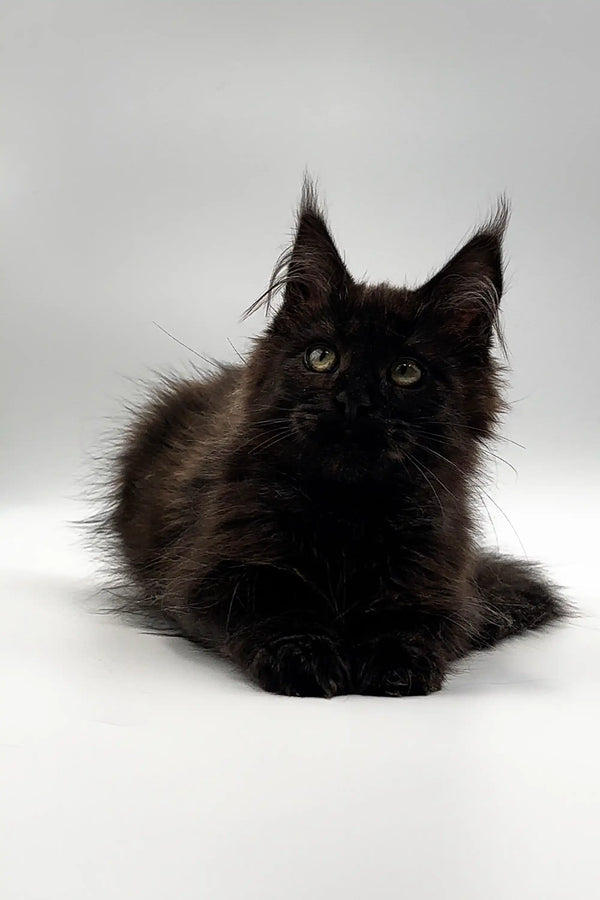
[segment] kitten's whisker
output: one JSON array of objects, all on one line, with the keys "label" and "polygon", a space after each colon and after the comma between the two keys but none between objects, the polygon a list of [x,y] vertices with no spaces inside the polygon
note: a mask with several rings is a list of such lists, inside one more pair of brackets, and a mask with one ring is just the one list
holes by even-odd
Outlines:
[{"label": "kitten's whisker", "polygon": [[[503,516],[511,528],[514,534],[517,539],[526,559],[527,553],[520,537],[513,524],[505,512],[487,492],[482,486],[479,480],[474,479],[479,491],[483,492],[485,495],[494,505]],[[430,447],[420,447],[424,450],[432,453],[453,467],[466,478],[471,477],[462,468],[443,455],[434,450]]]},{"label": "kitten's whisker", "polygon": [[445,517],[445,511],[443,505],[439,496],[432,483],[425,472],[413,456],[406,452],[407,459],[413,463],[425,478],[429,485],[438,502],[442,516]]},{"label": "kitten's whisker", "polygon": [[[485,455],[490,456],[503,463],[513,471],[518,478],[518,472],[515,466],[487,447],[480,445],[478,448],[478,453]],[[425,431],[417,425],[419,434],[430,439],[435,440],[435,442],[441,444],[442,446],[447,445],[447,439],[433,432],[429,432]]]},{"label": "kitten's whisker", "polygon": [[289,417],[277,417],[279,418],[274,418],[262,420],[255,421],[251,423],[254,426],[274,424],[281,423],[289,421]]},{"label": "kitten's whisker", "polygon": [[[292,434],[293,432],[288,422],[284,424],[282,422],[271,428],[265,428],[244,443],[245,448],[249,450],[252,453],[261,447],[263,443],[267,443],[272,438],[277,436],[281,433],[288,431]],[[257,441],[261,441],[263,439],[261,443],[256,444]]]},{"label": "kitten's whisker", "polygon": [[292,429],[286,428],[282,433],[274,435],[276,436],[271,435],[264,441],[249,451],[251,455],[255,453],[261,448],[265,450],[286,439],[293,436],[294,433]]},{"label": "kitten's whisker", "polygon": [[209,357],[206,357],[193,348],[189,346],[169,332],[169,331],[155,321],[152,322],[156,327],[178,344],[199,358],[205,363],[211,366],[215,367],[215,366],[219,367],[220,365],[216,360]]},{"label": "kitten's whisker", "polygon": [[[452,422],[451,429],[459,429],[471,431],[476,434],[485,442],[503,441],[514,445],[524,450],[528,449],[524,445],[514,440],[488,430],[481,429],[474,426],[459,422]],[[430,417],[423,417],[414,421],[414,424],[422,423],[440,425],[445,427],[450,423],[440,423],[437,419]]]},{"label": "kitten's whisker", "polygon": [[244,365],[248,362],[247,361],[243,355],[238,351],[229,337],[226,338],[226,339],[240,360]]}]

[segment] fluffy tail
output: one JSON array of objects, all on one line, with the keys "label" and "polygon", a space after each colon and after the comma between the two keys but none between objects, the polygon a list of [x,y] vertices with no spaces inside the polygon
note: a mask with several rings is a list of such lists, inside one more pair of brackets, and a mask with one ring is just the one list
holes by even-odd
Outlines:
[{"label": "fluffy tail", "polygon": [[475,649],[486,648],[506,638],[520,634],[525,631],[542,628],[569,616],[572,611],[561,596],[559,590],[547,580],[538,565],[489,552],[482,552],[476,568],[475,581],[481,599],[484,616],[480,629],[474,640]]}]

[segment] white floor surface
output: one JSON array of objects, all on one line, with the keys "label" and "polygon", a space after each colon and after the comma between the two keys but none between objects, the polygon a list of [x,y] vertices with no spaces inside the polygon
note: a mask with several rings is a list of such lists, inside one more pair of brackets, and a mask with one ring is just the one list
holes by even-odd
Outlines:
[{"label": "white floor surface", "polygon": [[[578,513],[565,523],[566,536],[543,537],[548,557],[557,546],[563,547],[554,576],[562,576],[582,611],[578,619],[545,635],[527,637],[471,659],[440,693],[426,698],[399,699],[344,697],[331,700],[283,698],[262,693],[218,661],[178,639],[142,633],[120,620],[94,612],[96,580],[64,521],[64,509],[12,509],[1,516],[2,575],[0,649],[0,896],[5,900],[81,900],[187,898],[262,900],[313,898],[443,900],[598,898],[600,866],[600,621],[593,583],[595,538]],[[546,517],[543,508],[524,526],[534,546]]]}]

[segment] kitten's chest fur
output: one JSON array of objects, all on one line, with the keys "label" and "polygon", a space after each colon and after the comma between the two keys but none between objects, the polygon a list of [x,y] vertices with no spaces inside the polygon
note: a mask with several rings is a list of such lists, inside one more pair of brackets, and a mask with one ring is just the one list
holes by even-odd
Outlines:
[{"label": "kitten's chest fur", "polygon": [[303,485],[302,490],[288,492],[285,502],[274,505],[275,528],[281,537],[281,551],[288,566],[317,588],[341,612],[367,605],[370,597],[384,603],[386,598],[397,593],[398,588],[419,565],[422,558],[429,555],[440,535],[425,512],[411,495],[388,485],[355,486],[323,482]]}]

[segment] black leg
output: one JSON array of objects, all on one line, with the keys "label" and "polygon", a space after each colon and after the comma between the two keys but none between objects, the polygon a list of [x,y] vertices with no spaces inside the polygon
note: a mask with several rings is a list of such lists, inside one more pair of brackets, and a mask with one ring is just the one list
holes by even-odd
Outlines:
[{"label": "black leg", "polygon": [[213,596],[201,592],[199,597],[213,623],[218,622],[219,644],[223,654],[234,661],[254,681],[267,691],[286,695],[328,697],[349,692],[350,682],[347,654],[339,633],[333,626],[332,615],[328,600],[292,573],[268,567],[242,567],[220,569],[218,579],[213,576]]}]

